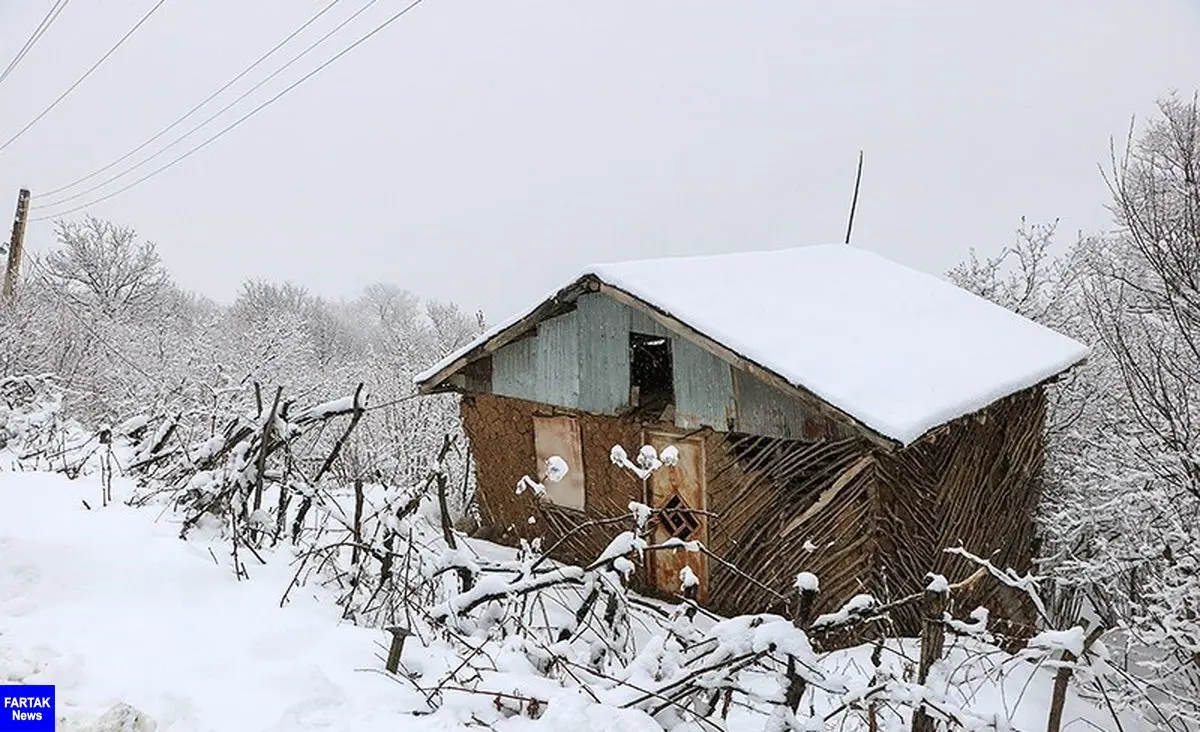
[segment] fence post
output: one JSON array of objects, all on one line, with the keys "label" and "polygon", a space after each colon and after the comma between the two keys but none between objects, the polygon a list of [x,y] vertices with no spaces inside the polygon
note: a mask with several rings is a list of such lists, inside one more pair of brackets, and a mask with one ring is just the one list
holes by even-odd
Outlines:
[{"label": "fence post", "polygon": [[389,651],[385,666],[388,672],[397,673],[399,668],[403,649],[406,638],[412,634],[408,628],[403,626],[391,626],[384,629],[391,634],[391,642],[389,647]]},{"label": "fence post", "polygon": [[[1063,665],[1058,668],[1055,677],[1047,728],[1048,732],[1059,732],[1061,725],[1067,690],[1072,673],[1071,664],[1078,660],[1074,653],[1063,649],[1061,660]],[[1086,637],[1082,648],[1085,653],[1103,632],[1103,625],[1097,624]],[[1086,631],[1088,624],[1084,619],[1082,626]]]},{"label": "fence post", "polygon": [[[793,589],[792,606],[792,619],[795,627],[802,630],[807,630],[819,591],[819,582],[816,576],[806,571],[797,575]],[[797,710],[806,687],[805,679],[799,674],[795,659],[789,655],[787,661],[787,673],[788,683],[785,699],[788,708],[793,711]]]},{"label": "fence post", "polygon": [[[927,583],[923,601],[923,610],[920,663],[918,674],[918,684],[926,684],[931,666],[942,658],[945,634],[943,620],[949,597],[949,585],[946,579],[940,575],[930,574],[926,576]],[[926,711],[923,703],[913,712],[912,725],[912,732],[935,732],[935,721]]]}]

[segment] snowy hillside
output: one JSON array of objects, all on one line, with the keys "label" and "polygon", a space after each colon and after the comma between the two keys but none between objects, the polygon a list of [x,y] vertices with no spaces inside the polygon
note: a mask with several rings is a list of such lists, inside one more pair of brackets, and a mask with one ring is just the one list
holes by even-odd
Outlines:
[{"label": "snowy hillside", "polygon": [[[325,730],[443,730],[481,726],[505,730],[635,731],[661,729],[645,711],[621,707],[633,696],[630,688],[596,677],[588,689],[538,671],[517,642],[490,642],[483,662],[463,647],[484,643],[483,638],[410,638],[401,662],[413,680],[383,674],[384,632],[342,622],[332,594],[315,584],[290,592],[283,608],[280,601],[295,572],[292,550],[265,551],[246,563],[249,580],[238,580],[229,569],[229,545],[215,535],[179,540],[180,516],[158,507],[131,508],[119,502],[132,486],[118,479],[112,506],[99,508],[100,482],[90,477],[73,481],[49,473],[0,472],[0,683],[54,683],[58,687],[60,730],[190,732]],[[943,669],[953,689],[941,697],[998,729],[1043,730],[1052,681],[1050,670],[1011,658],[997,650],[981,656],[962,647],[951,653]],[[662,661],[663,620],[649,610],[638,610],[634,625],[644,647],[625,675],[631,685],[654,685],[654,660]],[[866,692],[873,671],[869,647],[822,656],[822,670],[829,682]],[[1063,725],[1111,729],[1109,716],[1071,694]],[[728,730],[761,730],[768,721],[758,708],[739,701],[727,719]],[[110,722],[121,717],[119,704],[128,704],[154,722],[124,727],[95,721],[108,711]],[[900,668],[918,652],[914,641],[891,645],[883,667]],[[442,703],[430,706],[418,689],[438,684],[481,692],[441,690]],[[543,700],[544,710],[508,704],[496,694]],[[859,715],[842,713],[830,720],[854,728]],[[772,696],[772,678],[761,673],[759,695]],[[481,669],[446,679],[455,666]],[[478,543],[494,559],[508,551]],[[687,729],[715,729],[711,724],[692,723]],[[757,642],[726,635],[730,643]]]}]

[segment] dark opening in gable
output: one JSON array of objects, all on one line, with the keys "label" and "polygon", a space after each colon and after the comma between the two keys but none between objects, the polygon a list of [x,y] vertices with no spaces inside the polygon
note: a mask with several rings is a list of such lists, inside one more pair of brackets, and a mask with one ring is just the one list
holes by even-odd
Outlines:
[{"label": "dark opening in gable", "polygon": [[630,404],[638,410],[654,411],[661,410],[674,403],[673,384],[673,369],[671,343],[668,337],[638,333],[630,333]]}]

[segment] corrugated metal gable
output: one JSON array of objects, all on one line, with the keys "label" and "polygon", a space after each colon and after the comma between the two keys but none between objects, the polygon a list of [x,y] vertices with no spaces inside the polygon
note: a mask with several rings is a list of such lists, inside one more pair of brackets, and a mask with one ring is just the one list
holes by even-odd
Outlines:
[{"label": "corrugated metal gable", "polygon": [[589,293],[580,296],[577,302],[577,320],[579,329],[580,383],[579,407],[586,411],[608,414],[614,414],[628,403],[630,378],[629,337],[631,311],[628,307],[604,295]]},{"label": "corrugated metal gable", "polygon": [[492,359],[492,392],[497,395],[525,399],[536,399],[537,370],[536,347],[536,338],[529,337],[509,344],[496,351]]},{"label": "corrugated metal gable", "polygon": [[602,294],[590,293],[579,296],[574,310],[539,323],[536,332],[497,350],[492,359],[492,393],[601,414],[615,415],[628,405],[630,377],[630,332],[667,336],[671,341],[676,426],[685,429],[711,428],[793,439],[818,439],[830,433],[828,420],[796,396],[737,369],[709,351],[676,334],[670,333],[649,315]]},{"label": "corrugated metal gable", "polygon": [[675,424],[687,430],[707,426],[722,431],[728,429],[728,419],[733,416],[734,404],[733,380],[730,366],[713,354],[678,336],[673,336],[672,342],[674,385],[676,410]]},{"label": "corrugated metal gable", "polygon": [[534,339],[537,383],[534,391],[537,401],[575,408],[579,407],[580,389],[580,337],[578,320],[574,311],[541,322],[537,327],[537,335]]}]

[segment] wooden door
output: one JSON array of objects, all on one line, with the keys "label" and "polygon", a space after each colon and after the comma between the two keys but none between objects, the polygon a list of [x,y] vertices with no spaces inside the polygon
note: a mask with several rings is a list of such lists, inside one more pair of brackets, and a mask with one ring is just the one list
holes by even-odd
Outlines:
[{"label": "wooden door", "polygon": [[[650,506],[662,510],[657,514],[652,535],[652,543],[659,544],[673,537],[686,541],[697,540],[707,545],[707,518],[700,512],[706,510],[704,444],[699,438],[681,439],[677,436],[661,433],[648,433],[644,440],[659,452],[673,444],[678,451],[679,459],[677,466],[665,466],[654,472],[648,483]],[[690,567],[700,581],[699,600],[706,600],[708,582],[706,557],[701,553],[679,549],[653,552],[650,557],[651,580],[658,590],[672,596],[681,594],[680,573],[684,566]]]}]

